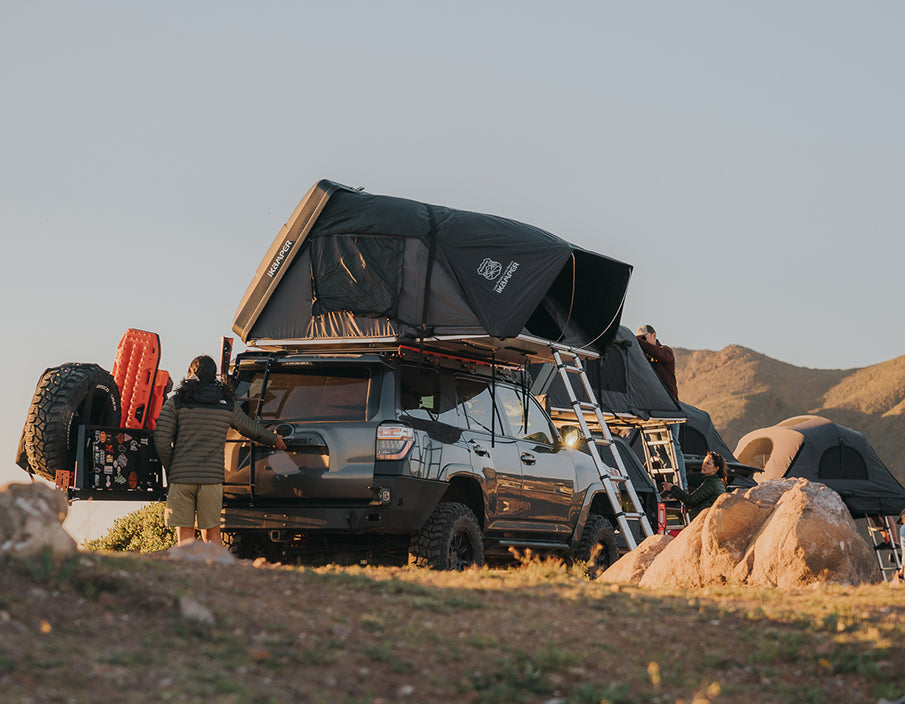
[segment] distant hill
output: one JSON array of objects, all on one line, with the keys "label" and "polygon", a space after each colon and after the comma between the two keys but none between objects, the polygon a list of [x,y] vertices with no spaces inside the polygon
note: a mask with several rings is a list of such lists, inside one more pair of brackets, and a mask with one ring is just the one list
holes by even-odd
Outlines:
[{"label": "distant hill", "polygon": [[844,370],[826,370],[798,367],[775,360],[745,347],[731,345],[719,351],[676,349],[677,379],[682,400],[709,412],[716,427],[730,448],[734,449],[739,439],[749,431],[768,426],[795,415],[816,414],[862,432],[898,480],[905,483],[905,356],[864,368]]}]

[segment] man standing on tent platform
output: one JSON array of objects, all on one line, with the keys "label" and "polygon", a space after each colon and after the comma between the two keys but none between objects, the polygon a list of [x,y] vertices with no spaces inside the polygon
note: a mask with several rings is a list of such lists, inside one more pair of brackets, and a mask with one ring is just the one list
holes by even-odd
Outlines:
[{"label": "man standing on tent platform", "polygon": [[[639,327],[636,333],[636,339],[663,385],[674,400],[678,405],[679,401],[675,369],[675,354],[671,348],[661,344],[657,338],[655,329],[651,325],[647,324]],[[679,440],[679,424],[670,424],[670,429],[676,456],[677,468],[680,479],[680,488],[687,488],[687,477],[684,456]]]},{"label": "man standing on tent platform", "polygon": [[675,370],[675,354],[671,348],[661,344],[657,338],[655,329],[650,325],[642,325],[637,329],[636,338],[643,351],[652,365],[658,377],[677,404],[679,400]]}]

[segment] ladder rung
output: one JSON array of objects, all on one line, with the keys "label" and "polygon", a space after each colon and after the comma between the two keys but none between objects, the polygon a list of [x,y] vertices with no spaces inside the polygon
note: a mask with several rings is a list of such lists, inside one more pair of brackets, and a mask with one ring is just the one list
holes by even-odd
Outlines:
[{"label": "ladder rung", "polygon": [[649,447],[650,446],[664,446],[672,444],[671,440],[659,440],[657,441],[652,441],[648,442]]}]

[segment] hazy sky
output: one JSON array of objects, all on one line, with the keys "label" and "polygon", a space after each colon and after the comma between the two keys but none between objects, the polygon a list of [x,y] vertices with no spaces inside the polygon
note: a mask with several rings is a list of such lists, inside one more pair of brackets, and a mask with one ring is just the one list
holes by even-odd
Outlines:
[{"label": "hazy sky", "polygon": [[[268,246],[305,191],[321,177],[394,195],[526,221],[635,266],[623,321],[631,327],[652,322],[665,343],[700,350],[739,344],[801,367],[845,368],[871,365],[905,354],[905,327],[900,324],[905,103],[903,92],[905,5],[899,2],[457,2],[78,2],[4,1],[0,13],[0,206],[5,392],[1,405],[0,482],[27,479],[12,459],[35,384],[44,368],[69,361],[94,362],[111,369],[117,342],[129,326],[159,332],[165,367],[179,380],[193,355],[217,352],[220,336],[230,334],[234,310]],[[73,520],[95,520],[102,509],[82,504]]]}]

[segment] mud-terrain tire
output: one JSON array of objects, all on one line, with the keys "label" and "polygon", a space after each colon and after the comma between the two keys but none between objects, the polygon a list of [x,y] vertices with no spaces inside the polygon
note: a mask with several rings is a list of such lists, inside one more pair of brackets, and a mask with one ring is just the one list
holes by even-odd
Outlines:
[{"label": "mud-terrain tire", "polygon": [[67,363],[45,371],[38,384],[28,413],[23,435],[23,442],[28,464],[32,471],[49,480],[54,480],[56,470],[72,470],[76,464],[78,429],[80,425],[93,425],[119,427],[121,420],[121,403],[119,390],[111,374],[96,364],[84,363]]},{"label": "mud-terrain tire", "polygon": [[257,556],[255,550],[256,536],[252,534],[236,533],[223,531],[221,534],[221,539],[225,546],[232,555],[238,559],[252,559]]},{"label": "mud-terrain tire", "polygon": [[611,524],[607,519],[597,514],[591,514],[586,521],[582,535],[578,545],[572,556],[574,562],[587,564],[588,577],[595,579],[617,560],[619,556],[615,533]]},{"label": "mud-terrain tire", "polygon": [[482,566],[484,562],[484,550],[481,530],[477,519],[471,509],[463,504],[455,502],[440,503],[431,515],[419,534],[413,540],[410,547],[410,562],[418,566],[441,570],[462,570],[472,566]]}]

